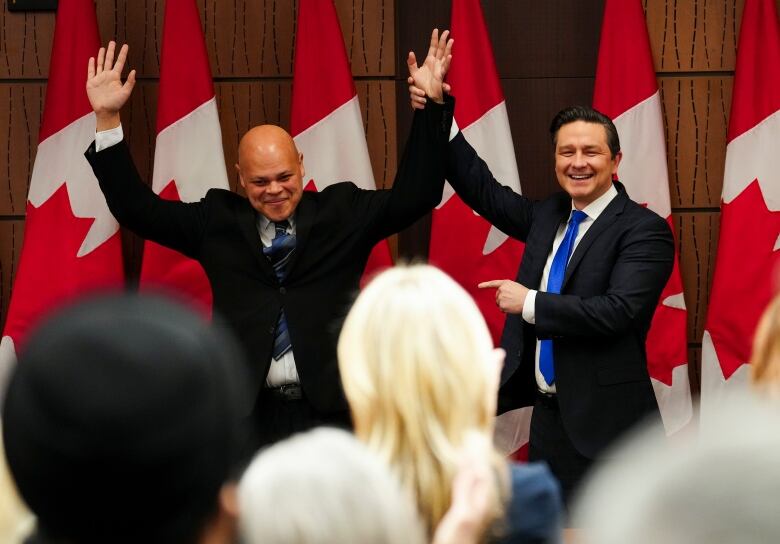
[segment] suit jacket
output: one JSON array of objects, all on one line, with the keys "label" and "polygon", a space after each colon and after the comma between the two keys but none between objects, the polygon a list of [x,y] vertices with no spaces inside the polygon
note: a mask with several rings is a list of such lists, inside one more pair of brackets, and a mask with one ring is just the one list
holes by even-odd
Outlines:
[{"label": "suit jacket", "polygon": [[[535,325],[525,322],[520,315],[507,315],[501,343],[507,353],[498,410],[503,411],[534,404],[537,387],[534,374],[536,339],[552,339],[558,400],[565,430],[579,452],[591,459],[619,434],[645,416],[659,417],[658,407],[647,369],[645,339],[659,297],[672,269],[674,254],[673,238],[668,224],[656,214],[630,200],[621,183],[615,182],[618,194],[586,232],[571,256],[560,294],[537,293],[535,305]],[[539,289],[544,267],[560,224],[568,219],[571,209],[571,198],[562,192],[540,202],[533,202],[499,183],[460,133],[449,145],[447,157],[447,179],[465,202],[499,229],[526,244],[516,281],[531,289]]]},{"label": "suit jacket", "polygon": [[198,203],[163,201],[142,183],[124,142],[96,153],[93,143],[86,153],[111,211],[120,223],[142,237],[179,251],[201,263],[212,286],[214,309],[228,321],[245,348],[254,385],[260,391],[270,365],[274,331],[280,309],[284,308],[301,384],[309,401],[320,411],[330,412],[346,409],[336,361],[336,345],[341,324],[355,296],[369,253],[377,242],[409,225],[440,202],[444,179],[444,158],[454,102],[450,99],[443,107],[433,103],[415,114],[410,136],[391,190],[365,191],[348,182],[331,185],[321,192],[304,192],[296,210],[296,247],[285,280],[280,283],[263,251],[256,225],[256,213],[246,198],[226,190],[213,189]]}]

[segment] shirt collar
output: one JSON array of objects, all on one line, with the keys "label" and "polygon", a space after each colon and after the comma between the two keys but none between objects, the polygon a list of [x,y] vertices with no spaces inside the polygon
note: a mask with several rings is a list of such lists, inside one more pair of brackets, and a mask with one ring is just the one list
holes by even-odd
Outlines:
[{"label": "shirt collar", "polygon": [[[591,219],[595,221],[606,208],[613,199],[619,194],[613,182],[606,192],[581,210],[583,212]],[[572,201],[572,210],[576,209]]]},{"label": "shirt collar", "polygon": [[[272,238],[275,233],[274,231],[275,227],[271,221],[263,215],[259,213],[256,213],[257,219],[256,223],[257,227],[260,232],[264,232],[266,231],[270,233]],[[295,232],[296,223],[295,220],[295,213],[286,219],[290,225],[290,231]]]}]

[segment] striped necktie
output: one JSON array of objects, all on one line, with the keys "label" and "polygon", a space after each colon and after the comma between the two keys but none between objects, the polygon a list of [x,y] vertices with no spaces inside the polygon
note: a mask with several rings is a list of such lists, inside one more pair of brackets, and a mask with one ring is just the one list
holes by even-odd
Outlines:
[{"label": "striped necktie", "polygon": [[[279,282],[283,283],[286,277],[288,264],[295,250],[296,240],[295,236],[287,233],[289,222],[286,220],[274,223],[275,229],[275,236],[269,247],[264,247],[263,252],[269,259]],[[291,349],[291,342],[284,310],[281,308],[274,333],[273,358],[278,360]]]}]

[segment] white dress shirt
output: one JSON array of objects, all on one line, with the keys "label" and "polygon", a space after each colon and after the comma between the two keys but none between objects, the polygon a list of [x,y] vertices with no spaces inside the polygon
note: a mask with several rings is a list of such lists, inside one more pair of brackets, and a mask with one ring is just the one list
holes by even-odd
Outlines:
[{"label": "white dress shirt", "polygon": [[[580,223],[577,235],[572,248],[572,255],[581,240],[590,227],[613,199],[618,195],[617,189],[612,185],[605,193],[581,210],[587,217]],[[539,291],[545,292],[553,259],[556,252],[563,240],[571,215],[568,220],[560,225],[556,234],[553,245],[546,262],[541,279]],[[537,386],[541,392],[557,393],[556,384],[548,385],[541,373],[539,363],[539,350],[540,342],[537,338],[535,354],[535,374]],[[529,290],[525,300],[522,312],[523,319],[528,323],[535,324],[535,301],[537,290]],[[576,209],[572,202],[572,210]]]},{"label": "white dress shirt", "polygon": [[[300,383],[292,348],[278,360],[271,358],[271,365],[266,380],[266,385],[271,388],[293,383]],[[117,144],[123,140],[123,131],[120,124],[118,127],[96,133],[95,141],[96,151],[100,151]],[[272,241],[276,234],[274,224],[262,215],[258,214],[257,227],[263,247],[270,247]],[[287,229],[288,234],[295,234],[295,221],[294,217],[287,218],[291,226]]]}]

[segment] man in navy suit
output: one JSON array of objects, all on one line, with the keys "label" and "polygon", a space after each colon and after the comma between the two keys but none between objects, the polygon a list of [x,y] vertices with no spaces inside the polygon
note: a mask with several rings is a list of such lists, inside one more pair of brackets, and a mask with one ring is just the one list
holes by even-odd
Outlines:
[{"label": "man in navy suit", "polygon": [[[645,416],[660,417],[647,368],[645,342],[654,310],[673,266],[674,244],[670,228],[661,217],[630,200],[622,184],[616,179],[622,155],[617,130],[610,119],[589,107],[569,107],[555,115],[550,128],[555,159],[555,174],[563,192],[536,203],[500,184],[457,128],[453,129],[446,160],[446,177],[463,201],[505,233],[527,244],[516,280],[487,278],[479,287],[495,290],[497,304],[507,315],[501,343],[507,353],[498,409],[504,411],[523,406],[534,406],[530,438],[530,460],[546,460],[560,481],[567,500],[593,461],[616,437]],[[419,107],[425,100],[418,87],[429,88],[430,71],[410,63],[412,106]]]}]

